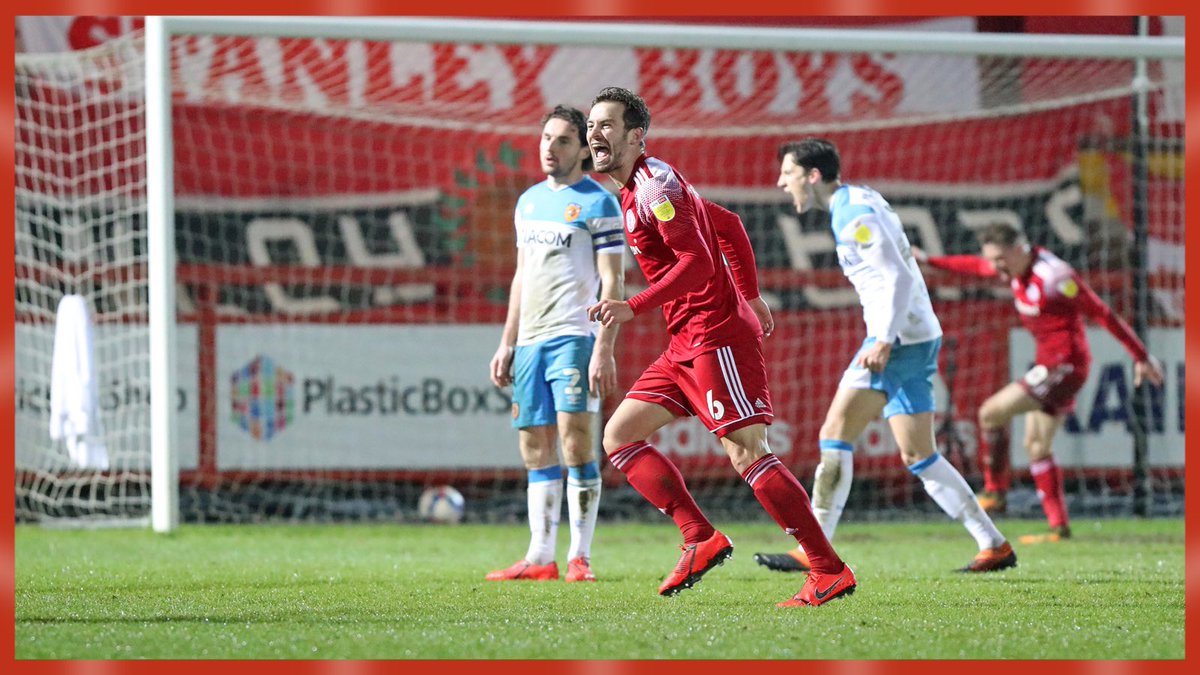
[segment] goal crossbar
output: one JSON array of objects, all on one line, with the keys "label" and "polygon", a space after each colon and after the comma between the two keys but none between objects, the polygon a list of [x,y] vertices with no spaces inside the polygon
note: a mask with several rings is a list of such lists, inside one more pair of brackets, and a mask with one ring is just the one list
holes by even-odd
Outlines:
[{"label": "goal crossbar", "polygon": [[529,43],[605,47],[653,45],[659,48],[707,48],[745,50],[802,50],[817,52],[845,52],[858,51],[937,54],[970,54],[991,56],[1136,59],[1184,59],[1186,42],[1181,37],[1137,36],[1023,35],[841,29],[680,25],[663,23],[571,22],[402,17],[224,17],[180,16],[161,18],[163,30],[171,34],[252,35],[282,37],[375,40],[437,40],[467,42],[485,37],[488,43],[515,44]]}]

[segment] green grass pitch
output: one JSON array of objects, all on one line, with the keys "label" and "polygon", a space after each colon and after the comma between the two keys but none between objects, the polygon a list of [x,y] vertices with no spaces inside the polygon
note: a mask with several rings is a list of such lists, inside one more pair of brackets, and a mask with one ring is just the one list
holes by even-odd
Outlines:
[{"label": "green grass pitch", "polygon": [[[525,552],[528,530],[519,526],[322,525],[318,526],[189,526],[168,537],[141,530],[58,531],[19,525],[15,533],[15,655],[17,659],[944,659],[1181,659],[1184,655],[1184,525],[1182,520],[1099,520],[1074,522],[1075,538],[1066,543],[1018,547],[1019,567],[1006,572],[974,576],[952,572],[969,560],[975,547],[961,528],[951,523],[844,524],[834,542],[860,578],[857,594],[818,608],[777,609],[774,604],[798,591],[803,577],[767,571],[751,561],[754,551],[784,551],[791,540],[767,523],[718,524],[735,542],[735,556],[693,589],[670,599],[657,596],[657,586],[678,558],[678,534],[670,524],[599,524],[592,558],[599,584],[552,582],[483,582],[486,570],[507,565]],[[1044,522],[1008,520],[999,523],[1009,537],[1044,530]],[[559,565],[565,573],[566,525],[560,533]]]}]

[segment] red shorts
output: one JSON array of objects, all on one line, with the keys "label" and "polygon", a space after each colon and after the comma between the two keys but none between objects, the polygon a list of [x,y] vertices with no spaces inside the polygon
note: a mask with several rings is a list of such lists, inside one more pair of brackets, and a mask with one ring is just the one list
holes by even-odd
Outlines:
[{"label": "red shorts", "polygon": [[697,416],[707,429],[719,437],[743,427],[758,423],[770,424],[773,416],[760,337],[759,339],[721,348],[701,354],[687,362],[673,362],[663,355],[648,367],[630,389],[626,397],[659,405],[679,416]]},{"label": "red shorts", "polygon": [[1018,382],[1023,389],[1042,406],[1042,410],[1048,414],[1057,416],[1069,413],[1075,409],[1075,397],[1087,379],[1087,368],[1080,369],[1069,363],[1065,363],[1050,367],[1039,364],[1030,369]]}]

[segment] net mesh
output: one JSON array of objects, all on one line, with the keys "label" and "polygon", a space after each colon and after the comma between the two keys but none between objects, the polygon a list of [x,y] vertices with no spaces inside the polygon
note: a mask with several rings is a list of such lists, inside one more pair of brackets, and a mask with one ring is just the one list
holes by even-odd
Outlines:
[{"label": "net mesh", "polygon": [[[47,56],[19,55],[16,68],[15,305],[16,418],[15,433],[17,517],[60,519],[119,520],[143,517],[148,509],[149,425],[145,263],[144,94],[140,40],[125,39],[85,53]],[[86,297],[95,324],[92,341],[98,396],[91,417],[81,418],[64,393],[52,402],[51,379],[58,303],[67,295]],[[71,453],[64,424],[91,432],[91,452]]]},{"label": "net mesh", "polygon": [[[1157,512],[1182,513],[1183,261],[1182,64],[1149,63],[1150,136],[1134,143],[1133,62],[1120,60],[576,47],[187,36],[172,42],[176,218],[181,516],[189,522],[414,517],[417,496],[426,485],[451,482],[465,492],[469,520],[524,518],[524,475],[509,421],[511,396],[487,383],[487,364],[498,340],[515,259],[512,210],[519,194],[540,179],[536,154],[540,115],[559,102],[586,109],[598,89],[614,83],[638,90],[654,113],[648,151],[675,165],[704,196],[740,213],[754,246],[762,288],[779,325],[765,347],[776,417],[770,445],[808,486],[818,457],[817,433],[842,371],[864,336],[858,301],[839,271],[825,214],[798,215],[776,185],[778,144],[805,135],[824,135],[839,144],[846,181],[869,184],[891,200],[914,243],[932,254],[976,252],[974,230],[996,220],[1011,222],[1073,264],[1122,317],[1132,317],[1135,274],[1130,251],[1136,199],[1143,195],[1149,237],[1150,349],[1167,363],[1168,379],[1152,415],[1150,486]],[[148,510],[149,427],[145,257],[145,157],[141,39],[134,34],[88,52],[17,60],[17,516],[32,519],[142,517]],[[981,401],[1026,368],[1031,358],[1006,289],[928,273],[946,339],[937,386],[940,444],[972,482],[978,482],[976,412]],[[1056,443],[1073,511],[1127,513],[1132,499],[1129,358],[1099,330],[1091,331],[1096,364],[1077,411]],[[82,294],[92,306],[107,469],[79,465],[47,433],[55,308],[63,294]],[[936,509],[901,463],[886,425],[876,421],[857,443],[855,484],[846,518],[909,518]],[[678,420],[651,439],[681,466],[702,507],[718,516],[757,517],[760,511],[713,438],[694,420]],[[649,315],[623,327],[618,347],[620,383],[627,387],[666,345],[662,318]],[[602,516],[652,518],[657,514],[606,464]],[[1009,507],[1017,513],[1039,513],[1017,429],[1013,448],[1018,483]],[[627,253],[629,296],[646,287]]]}]

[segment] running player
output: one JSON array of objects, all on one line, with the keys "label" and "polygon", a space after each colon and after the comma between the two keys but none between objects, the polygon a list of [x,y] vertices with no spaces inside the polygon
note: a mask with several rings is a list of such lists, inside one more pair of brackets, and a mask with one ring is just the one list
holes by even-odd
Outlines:
[{"label": "running player", "polygon": [[1030,460],[1030,470],[1050,528],[1048,533],[1021,537],[1021,543],[1056,542],[1071,536],[1062,483],[1062,474],[1052,455],[1053,438],[1075,404],[1075,396],[1087,378],[1091,359],[1082,318],[1091,317],[1123,344],[1135,361],[1135,387],[1146,380],[1160,387],[1163,381],[1162,367],[1128,325],[1104,303],[1068,264],[1041,246],[1031,246],[1014,226],[998,222],[981,230],[978,237],[982,255],[928,256],[916,248],[917,259],[937,268],[1008,282],[1017,312],[1036,343],[1035,365],[1020,379],[1003,387],[982,404],[978,417],[985,444],[980,453],[985,480],[984,489],[979,498],[986,510],[1003,512],[1011,479],[1010,472],[1009,421],[1023,412],[1026,417],[1024,445]]},{"label": "running player", "polygon": [[762,337],[774,327],[770,312],[758,292],[753,253],[740,219],[703,201],[678,171],[662,160],[645,154],[644,139],[650,125],[650,112],[640,96],[620,87],[606,87],[595,97],[588,121],[588,140],[597,173],[605,173],[619,186],[624,226],[631,249],[651,286],[628,300],[606,299],[588,309],[588,316],[612,327],[661,306],[670,338],[668,349],[639,377],[606,425],[603,445],[613,465],[624,473],[635,489],[676,523],[683,537],[682,557],[658,590],[661,595],[671,596],[697,583],[705,573],[731,556],[734,545],[701,512],[676,466],[645,440],[675,418],[696,415],[721,441],[735,467],[774,520],[808,550],[813,570],[800,591],[779,606],[819,605],[854,591],[857,583],[853,572],[834,551],[816,521],[804,488],[769,449],[765,430],[773,415],[762,349]]},{"label": "running player", "polygon": [[[867,187],[844,185],[840,178],[840,157],[835,145],[824,139],[811,138],[782,145],[779,151],[780,173],[778,185],[792,197],[797,213],[813,207],[830,212],[840,266],[859,294],[868,335],[844,374],[819,434],[821,458],[815,474],[813,502],[826,536],[832,538],[851,489],[853,444],[870,421],[882,413],[896,439],[902,460],[946,514],[963,524],[980,549],[976,556],[961,572],[991,572],[1016,566],[1016,556],[955,467],[935,451],[933,384],[942,331],[900,220],[882,195]],[[768,568],[783,571],[809,571],[812,553],[803,547],[785,554],[755,554],[755,560]]]},{"label": "running player", "polygon": [[546,180],[528,189],[517,201],[515,216],[518,253],[505,325],[498,348],[490,363],[490,378],[497,387],[513,383],[513,426],[519,430],[519,447],[528,475],[527,499],[531,540],[525,557],[509,567],[487,573],[486,580],[552,580],[560,578],[554,554],[563,493],[563,472],[555,442],[560,442],[567,469],[566,488],[571,537],[566,582],[597,580],[590,567],[590,552],[601,491],[599,467],[593,448],[593,423],[602,396],[616,387],[614,348],[617,326],[596,327],[587,317],[585,309],[599,298],[623,298],[623,238],[617,200],[597,182],[583,174],[592,164],[585,138],[586,120],[582,111],[559,105],[543,119],[539,158]]}]

